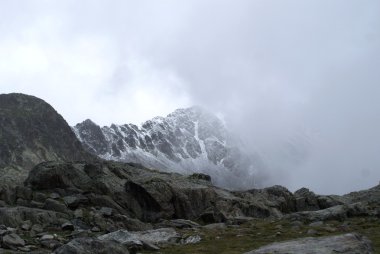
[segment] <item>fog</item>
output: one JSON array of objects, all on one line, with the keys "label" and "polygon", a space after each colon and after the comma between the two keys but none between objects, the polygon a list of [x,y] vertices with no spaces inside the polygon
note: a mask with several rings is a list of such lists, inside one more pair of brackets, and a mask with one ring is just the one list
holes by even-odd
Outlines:
[{"label": "fog", "polygon": [[21,92],[35,95],[46,100],[57,109],[72,126],[89,117],[102,126],[115,123],[141,122],[157,115],[165,115],[177,108],[198,105],[224,116],[228,126],[243,139],[252,150],[263,157],[268,167],[265,185],[280,184],[293,190],[305,186],[316,192],[339,194],[370,187],[379,183],[380,174],[380,2],[375,0],[358,1],[354,0],[276,1],[239,0],[233,1],[214,0],[158,1],[46,1],[9,1],[0,1],[0,93]]}]

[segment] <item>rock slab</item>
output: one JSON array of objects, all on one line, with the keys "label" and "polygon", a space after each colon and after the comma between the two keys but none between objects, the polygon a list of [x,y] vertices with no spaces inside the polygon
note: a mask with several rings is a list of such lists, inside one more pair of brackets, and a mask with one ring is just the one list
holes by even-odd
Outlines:
[{"label": "rock slab", "polygon": [[244,254],[265,254],[269,253],[284,254],[290,253],[297,254],[334,254],[338,253],[349,254],[373,254],[373,249],[371,243],[367,238],[356,233],[349,233],[347,234],[334,236],[324,237],[314,238],[316,237],[309,237],[296,240],[289,241],[271,244],[250,252]]},{"label": "rock slab", "polygon": [[65,254],[69,253],[82,254],[102,254],[106,253],[123,254],[128,254],[129,252],[126,246],[120,244],[114,241],[100,240],[93,238],[77,238],[60,247],[54,251],[54,254]]}]

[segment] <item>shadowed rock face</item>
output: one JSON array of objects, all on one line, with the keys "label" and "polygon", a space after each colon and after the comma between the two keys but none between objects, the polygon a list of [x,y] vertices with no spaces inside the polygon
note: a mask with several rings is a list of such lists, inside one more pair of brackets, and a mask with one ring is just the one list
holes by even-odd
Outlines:
[{"label": "shadowed rock face", "polygon": [[[31,168],[40,162],[49,160],[62,161],[89,160],[95,158],[85,151],[67,123],[50,105],[42,100],[35,97],[21,94],[0,94],[0,170],[9,167],[18,169],[22,171],[16,178],[24,174]],[[9,171],[2,172],[2,177],[8,173],[13,173]],[[13,180],[11,176],[9,180]]]},{"label": "shadowed rock face", "polygon": [[103,203],[121,213],[126,214],[146,222],[156,222],[162,219],[170,219],[183,218],[187,219],[208,218],[207,223],[223,221],[230,217],[243,216],[265,217],[290,212],[293,208],[293,201],[284,199],[277,203],[278,196],[285,197],[292,194],[284,188],[269,188],[260,192],[250,193],[235,193],[215,187],[210,182],[208,177],[203,175],[202,177],[186,176],[174,173],[165,173],[138,167],[132,164],[112,162],[84,163],[68,163],[46,162],[38,165],[31,170],[24,184],[34,191],[52,191],[58,188],[63,196],[71,196],[77,193],[84,193],[87,204],[99,205]]}]

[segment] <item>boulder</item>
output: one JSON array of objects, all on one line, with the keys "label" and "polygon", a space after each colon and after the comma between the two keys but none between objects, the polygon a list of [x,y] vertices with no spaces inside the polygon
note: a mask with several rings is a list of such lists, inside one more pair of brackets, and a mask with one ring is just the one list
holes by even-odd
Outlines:
[{"label": "boulder", "polygon": [[309,211],[318,210],[319,208],[318,199],[316,194],[315,196],[315,193],[306,188],[301,188],[294,193],[294,195],[296,199],[296,207],[297,211]]},{"label": "boulder", "polygon": [[155,245],[159,245],[173,243],[177,242],[180,238],[180,236],[174,229],[170,228],[161,228],[159,229],[150,230],[144,231],[138,231],[132,232],[125,230],[120,230],[107,234],[98,237],[98,239],[103,240],[112,240],[124,244],[128,245],[135,244],[140,244],[143,246],[144,242],[150,243]]},{"label": "boulder", "polygon": [[48,210],[50,210],[63,213],[69,213],[69,212],[66,205],[62,203],[57,200],[49,198],[45,201],[43,208],[43,209]]},{"label": "boulder", "polygon": [[73,231],[74,229],[74,225],[72,223],[68,222],[67,222],[63,224],[62,223],[61,229],[65,231]]},{"label": "boulder", "polygon": [[197,223],[190,220],[180,219],[175,219],[173,220],[164,220],[159,223],[159,226],[167,227],[180,228],[178,229],[189,228],[197,228],[201,226]]},{"label": "boulder", "polygon": [[344,221],[347,217],[361,216],[365,216],[370,214],[365,203],[358,202],[360,203],[356,203],[347,205],[342,205],[334,206],[329,208],[316,211],[309,211],[294,213],[284,217],[292,220],[315,221],[320,221],[333,220]]},{"label": "boulder", "polygon": [[67,196],[63,197],[63,199],[66,204],[69,208],[74,210],[80,206],[78,205],[87,205],[88,203],[89,202],[87,197],[81,194],[77,194],[75,195]]},{"label": "boulder", "polygon": [[22,186],[17,186],[15,190],[16,192],[16,198],[20,198],[26,200],[31,200],[32,198],[32,192],[30,188]]},{"label": "boulder", "polygon": [[64,245],[60,247],[53,252],[56,254],[65,254],[69,253],[82,254],[102,254],[106,253],[121,254],[128,254],[129,252],[127,246],[118,243],[114,241],[100,240],[95,238],[91,238],[85,237],[87,238],[76,238]]},{"label": "boulder", "polygon": [[55,238],[54,235],[49,234],[45,234],[41,236],[40,241],[54,240],[53,239]]},{"label": "boulder", "polygon": [[3,235],[2,242],[2,246],[5,248],[11,249],[15,249],[18,247],[26,246],[25,245],[25,241],[18,235],[14,233],[10,233],[12,234],[8,234],[4,236]]},{"label": "boulder", "polygon": [[200,235],[192,235],[190,236],[189,236],[183,239],[181,239],[180,243],[183,244],[194,244],[200,242],[202,238],[201,237]]},{"label": "boulder", "polygon": [[188,177],[190,178],[188,179],[193,179],[206,181],[207,182],[211,182],[211,176],[206,174],[200,173],[194,173]]},{"label": "boulder", "polygon": [[106,217],[110,217],[112,215],[113,211],[113,209],[109,207],[101,207],[100,211],[99,211],[102,216]]},{"label": "boulder", "polygon": [[340,235],[336,236],[322,237],[318,238],[312,237],[303,238],[295,240],[271,244],[260,248],[256,250],[245,253],[246,254],[265,254],[269,253],[284,254],[292,253],[293,254],[333,254],[337,253],[350,254],[373,254],[373,249],[370,242],[366,237],[359,235],[355,233],[350,233],[348,234]]},{"label": "boulder", "polygon": [[0,224],[4,224],[10,227],[17,227],[25,221],[29,221],[33,224],[50,225],[56,225],[60,219],[68,219],[68,215],[62,213],[35,208],[23,207],[5,207],[0,209]]},{"label": "boulder", "polygon": [[227,227],[225,223],[212,223],[214,224],[209,224],[202,227],[209,230],[217,230],[226,229]]},{"label": "boulder", "polygon": [[30,230],[32,225],[31,221],[25,221],[20,227],[21,229],[25,231],[29,231]]}]

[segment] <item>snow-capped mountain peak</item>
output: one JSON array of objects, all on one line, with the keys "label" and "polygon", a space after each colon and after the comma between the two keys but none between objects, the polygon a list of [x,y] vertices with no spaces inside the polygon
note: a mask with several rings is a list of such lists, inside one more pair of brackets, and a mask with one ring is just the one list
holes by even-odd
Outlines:
[{"label": "snow-capped mountain peak", "polygon": [[133,124],[115,125],[100,127],[90,120],[77,124],[73,129],[75,133],[86,149],[102,158],[119,161],[140,163],[145,166],[162,170],[184,173],[202,172],[211,175],[215,183],[224,187],[237,188],[252,187],[253,168],[258,167],[259,159],[252,155],[247,155],[242,148],[242,144],[238,143],[235,138],[226,128],[223,121],[213,114],[199,107],[192,107],[183,109],[177,109],[166,117],[156,117],[143,123],[139,126]]}]

